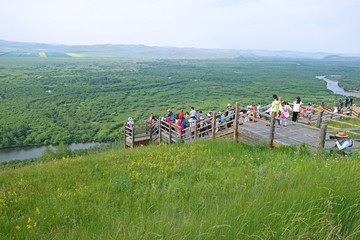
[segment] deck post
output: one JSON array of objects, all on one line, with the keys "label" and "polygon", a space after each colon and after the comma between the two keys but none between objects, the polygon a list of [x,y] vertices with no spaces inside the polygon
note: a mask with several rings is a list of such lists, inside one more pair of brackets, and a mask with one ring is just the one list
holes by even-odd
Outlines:
[{"label": "deck post", "polygon": [[322,119],[324,111],[320,111],[317,119],[317,126],[315,127],[320,128],[321,127]]},{"label": "deck post", "polygon": [[172,134],[171,129],[171,123],[170,121],[168,127],[169,125],[169,135],[168,144],[171,144],[172,137],[171,134]]},{"label": "deck post", "polygon": [[322,124],[321,126],[319,140],[319,144],[318,149],[320,150],[324,149],[325,145],[326,136],[327,126],[326,124]]},{"label": "deck post", "polygon": [[271,116],[270,132],[270,136],[268,142],[269,147],[273,147],[273,144],[275,132],[275,128],[276,114],[274,113],[272,113]]},{"label": "deck post", "polygon": [[199,121],[195,120],[195,127],[194,140],[198,139],[197,138],[198,130],[198,122]]},{"label": "deck post", "polygon": [[159,143],[163,142],[162,141],[162,132],[161,134],[162,130],[161,126],[162,124],[162,120],[161,117],[158,125],[159,127],[159,132],[158,130],[159,134]]},{"label": "deck post", "polygon": [[136,124],[133,124],[132,129],[132,148],[134,148],[135,144],[135,126],[134,125]]},{"label": "deck post", "polygon": [[234,140],[237,141],[238,141],[238,135],[239,119],[239,113],[240,103],[238,102],[236,102],[235,118],[234,127]]},{"label": "deck post", "polygon": [[126,143],[126,137],[127,139],[126,134],[126,123],[124,123],[124,146],[125,150],[127,146]]},{"label": "deck post", "polygon": [[216,113],[214,110],[213,114],[212,125],[212,138],[214,141],[215,137],[215,131],[216,127],[215,129],[216,123]]},{"label": "deck post", "polygon": [[150,131],[149,136],[150,134],[149,139],[149,143],[152,143],[152,136],[153,128],[152,130],[153,127],[151,122],[150,124]]}]

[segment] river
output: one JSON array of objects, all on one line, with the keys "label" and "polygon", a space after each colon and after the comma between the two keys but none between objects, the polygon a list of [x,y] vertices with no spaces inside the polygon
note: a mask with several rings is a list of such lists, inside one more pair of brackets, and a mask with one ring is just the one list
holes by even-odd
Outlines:
[{"label": "river", "polygon": [[[337,81],[335,81],[328,79],[326,75],[322,76],[316,76],[317,79],[319,79],[323,80],[327,82],[327,89],[331,90],[333,93],[345,96],[349,96],[360,97],[360,92],[358,91],[346,91],[342,88],[339,86]],[[330,77],[333,76],[339,77],[341,75],[330,75]]]},{"label": "river", "polygon": [[[16,159],[19,160],[38,157],[41,156],[42,152],[45,150],[46,146],[38,146],[34,147],[22,147],[10,148],[0,149],[0,162],[3,161],[8,161]],[[82,149],[85,149],[100,145],[100,143],[92,142],[88,142],[90,143],[73,143],[67,146],[71,149],[71,151]],[[50,146],[53,150],[57,148],[51,145]]]}]

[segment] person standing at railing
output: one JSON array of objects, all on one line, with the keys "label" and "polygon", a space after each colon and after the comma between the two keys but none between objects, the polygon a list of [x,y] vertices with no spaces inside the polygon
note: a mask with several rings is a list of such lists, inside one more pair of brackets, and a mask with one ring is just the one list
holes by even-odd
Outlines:
[{"label": "person standing at railing", "polygon": [[201,117],[205,117],[204,116],[201,110],[197,113],[197,114],[196,118],[199,123]]},{"label": "person standing at railing", "polygon": [[134,124],[134,122],[131,116],[130,118],[129,116],[128,121],[126,125],[126,130],[127,130],[131,133],[132,133]]},{"label": "person standing at railing", "polygon": [[154,116],[152,112],[149,118],[149,122],[151,122],[151,120],[152,120]]},{"label": "person standing at railing", "polygon": [[230,103],[229,105],[228,103],[227,107],[228,111],[226,113],[226,117],[228,117],[229,124],[228,122],[227,126],[229,129],[232,125],[232,122],[231,122],[235,117],[234,115],[235,111],[235,110]]},{"label": "person standing at railing", "polygon": [[306,108],[306,115],[308,119],[311,115],[312,111],[312,109],[311,104],[309,103]]},{"label": "person standing at railing", "polygon": [[[220,118],[221,112],[219,112],[220,115],[216,116],[215,129],[216,127],[215,133],[219,132],[221,129],[220,128],[221,118]],[[212,114],[217,114],[215,112]]]},{"label": "person standing at railing", "polygon": [[175,118],[174,120],[174,116],[171,110],[169,108],[168,111],[167,118],[169,118],[170,122],[174,122]]},{"label": "person standing at railing", "polygon": [[185,116],[182,109],[178,111],[180,112],[179,115],[179,119],[182,119],[184,116],[185,118]]},{"label": "person standing at railing", "polygon": [[191,117],[189,120],[189,129],[191,133],[191,137],[194,138],[195,132],[195,128],[196,120],[195,122],[196,118],[195,117]]},{"label": "person standing at railing", "polygon": [[343,107],[344,103],[342,99],[339,99],[339,105],[340,109],[339,109],[340,111]]},{"label": "person standing at railing", "polygon": [[191,117],[195,117],[196,119],[196,114],[197,114],[195,109],[193,108],[195,107],[191,107],[190,116]]},{"label": "person standing at railing", "polygon": [[293,122],[297,122],[298,116],[299,112],[300,114],[301,108],[303,104],[301,101],[300,97],[297,97],[293,104],[293,113],[292,120]]},{"label": "person standing at railing", "polygon": [[181,119],[180,117],[177,121],[177,125],[179,126],[178,131],[179,136],[180,134],[184,134],[184,129],[186,128],[186,124],[187,124],[186,120],[183,116]]},{"label": "person standing at railing", "polygon": [[157,122],[155,117],[153,116],[151,120],[150,119],[151,128],[151,132],[153,135],[156,131],[157,127]]},{"label": "person standing at railing", "polygon": [[[280,107],[281,107],[281,103],[279,99],[275,93],[273,96],[273,101],[271,105],[271,116],[279,117]],[[278,124],[280,125],[280,120],[278,120]]]}]

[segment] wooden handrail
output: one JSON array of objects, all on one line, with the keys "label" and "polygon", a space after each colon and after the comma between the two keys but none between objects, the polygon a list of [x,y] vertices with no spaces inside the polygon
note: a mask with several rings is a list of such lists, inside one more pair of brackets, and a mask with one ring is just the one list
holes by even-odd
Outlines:
[{"label": "wooden handrail", "polygon": [[[134,124],[132,129],[127,129],[124,123],[124,145],[134,147],[136,138],[143,142],[147,137],[151,141],[157,141],[161,142],[163,137],[169,144],[180,140],[191,141],[203,137],[214,139],[221,137],[227,137],[233,134],[233,138],[237,141],[239,135],[250,137],[248,133],[241,133],[245,130],[238,125],[245,121],[240,117],[245,117],[251,121],[258,122],[262,126],[271,122],[263,118],[273,119],[273,121],[280,120],[286,120],[275,116],[270,115],[264,112],[260,112],[259,109],[252,110],[242,106],[237,102],[235,108],[228,109],[220,113],[213,111],[213,115],[210,119],[204,114],[204,120],[195,121],[195,125],[189,126],[179,131],[180,127],[173,122],[168,123],[162,119],[157,122],[151,124],[146,120],[143,125],[139,123]],[[336,130],[340,130],[348,132],[355,135],[360,136],[360,134],[351,131],[360,130],[360,126],[324,117],[323,114],[344,118],[360,119],[353,117],[360,114],[356,111],[352,111],[353,116],[349,116],[341,113],[333,113],[325,109],[309,107],[313,112],[310,116],[317,116],[313,119],[308,119],[307,123],[312,123],[316,124],[318,128],[301,123],[289,121],[289,128],[282,128],[282,138],[287,138],[293,142],[301,142],[301,139],[293,138],[286,136],[284,130],[291,130],[293,125],[300,125],[304,128],[316,130],[322,137],[318,138],[316,134],[310,134],[306,136],[318,139],[321,144],[317,147],[320,149],[325,141],[323,130],[320,129],[321,121],[329,121],[351,126],[352,128],[341,129],[334,127],[328,126],[328,132],[332,132]],[[272,139],[270,133],[269,146],[277,146],[280,144]],[[272,122],[274,137],[276,132],[275,122]],[[224,114],[228,114],[225,118],[225,123],[224,118],[218,119]],[[302,106],[302,109],[306,109],[308,106]],[[315,111],[319,114],[314,114]],[[245,109],[246,113],[243,113]],[[307,140],[311,142],[312,140]]]}]

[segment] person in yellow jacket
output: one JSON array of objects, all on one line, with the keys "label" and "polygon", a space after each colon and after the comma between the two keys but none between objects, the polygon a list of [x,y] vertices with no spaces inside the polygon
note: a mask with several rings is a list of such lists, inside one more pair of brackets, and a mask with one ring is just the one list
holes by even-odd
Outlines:
[{"label": "person in yellow jacket", "polygon": [[277,116],[280,110],[280,105],[281,103],[279,99],[275,93],[273,96],[273,100],[271,108],[272,108],[271,113],[271,115],[273,115]]}]

